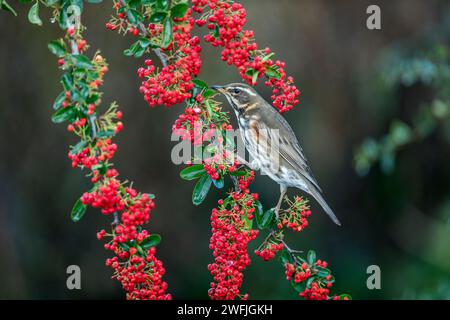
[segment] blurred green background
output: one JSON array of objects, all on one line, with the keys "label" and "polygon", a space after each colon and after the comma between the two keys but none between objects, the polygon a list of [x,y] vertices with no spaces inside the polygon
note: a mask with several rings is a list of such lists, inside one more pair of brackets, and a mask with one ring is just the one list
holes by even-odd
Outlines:
[{"label": "blurred green background", "polygon": [[[450,2],[435,0],[335,1],[329,0],[242,0],[248,11],[248,28],[254,29],[260,46],[270,46],[286,64],[302,93],[300,105],[285,116],[297,134],[329,202],[343,223],[342,227],[335,227],[315,202],[309,228],[302,233],[289,235],[289,242],[298,249],[315,249],[319,257],[327,260],[337,279],[333,293],[347,292],[357,299],[450,299],[450,180],[449,71]],[[111,270],[103,265],[108,254],[96,238],[96,231],[110,224],[110,219],[91,208],[79,223],[72,223],[69,216],[73,204],[90,184],[79,170],[72,170],[67,156],[68,146],[75,142],[64,126],[51,124],[52,104],[60,89],[56,60],[47,49],[47,42],[61,36],[60,28],[49,21],[50,13],[41,8],[44,27],[31,26],[26,19],[28,6],[11,2],[18,11],[18,18],[0,11],[0,298],[40,299],[122,299],[124,295],[118,282],[110,280]],[[150,230],[164,236],[158,252],[167,270],[166,279],[175,298],[206,299],[210,280],[207,265],[213,258],[208,248],[210,235],[209,214],[221,194],[215,189],[199,208],[190,203],[193,184],[179,178],[180,168],[171,163],[171,126],[184,106],[149,108],[138,91],[140,82],[135,71],[144,61],[123,56],[122,52],[133,40],[105,30],[104,26],[112,12],[110,3],[106,0],[103,4],[86,6],[82,21],[88,28],[85,34],[92,50],[100,49],[111,65],[103,89],[106,103],[116,100],[124,111],[125,130],[118,137],[119,150],[114,160],[123,177],[133,180],[138,190],[157,194],[157,206],[150,221]],[[276,262],[263,262],[252,254],[252,263],[245,273],[244,291],[254,299],[296,299],[295,293],[285,279],[281,265]],[[237,72],[220,61],[220,51],[204,45],[204,65],[200,77],[213,85],[238,81]],[[279,190],[276,184],[264,176],[257,178],[254,188],[268,207],[276,203]],[[73,264],[80,265],[82,272],[82,291],[66,289],[66,267]],[[368,30],[366,9],[371,3],[381,6],[382,30]],[[381,267],[381,290],[368,290],[366,268],[374,264]],[[269,91],[260,89],[269,100]],[[259,244],[254,241],[251,251]]]}]

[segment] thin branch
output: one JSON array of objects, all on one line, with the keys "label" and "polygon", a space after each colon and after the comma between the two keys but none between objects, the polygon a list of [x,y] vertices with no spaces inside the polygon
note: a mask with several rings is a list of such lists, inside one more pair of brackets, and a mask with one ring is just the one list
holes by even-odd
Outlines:
[{"label": "thin branch", "polygon": [[[157,56],[160,60],[162,64],[164,67],[168,66],[168,57],[159,49],[161,48],[154,48],[153,51]],[[149,36],[149,33],[147,29],[143,23],[141,22],[140,21],[137,25],[143,35],[148,36]],[[126,6],[126,2],[124,0],[120,0],[121,4],[124,6]]]}]

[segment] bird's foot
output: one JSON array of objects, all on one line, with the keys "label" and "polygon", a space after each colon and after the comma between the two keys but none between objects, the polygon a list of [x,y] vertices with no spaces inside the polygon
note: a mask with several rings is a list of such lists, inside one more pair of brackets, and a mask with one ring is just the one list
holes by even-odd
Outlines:
[{"label": "bird's foot", "polygon": [[114,212],[113,217],[113,221],[111,223],[112,227],[115,227],[119,225],[120,223],[120,221],[119,216],[117,212]]},{"label": "bird's foot", "polygon": [[277,221],[279,221],[279,213],[280,209],[279,207],[275,207],[271,209],[274,210],[275,216]]},{"label": "bird's foot", "polygon": [[260,169],[258,163],[257,164],[256,160],[253,160],[250,164],[249,162],[249,166],[252,170],[256,171]]}]

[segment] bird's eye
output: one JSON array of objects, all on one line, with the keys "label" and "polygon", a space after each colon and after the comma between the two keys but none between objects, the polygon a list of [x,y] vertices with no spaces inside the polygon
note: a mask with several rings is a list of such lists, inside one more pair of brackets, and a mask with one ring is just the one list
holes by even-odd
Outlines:
[{"label": "bird's eye", "polygon": [[238,94],[242,91],[238,88],[234,88],[233,91],[234,94]]}]

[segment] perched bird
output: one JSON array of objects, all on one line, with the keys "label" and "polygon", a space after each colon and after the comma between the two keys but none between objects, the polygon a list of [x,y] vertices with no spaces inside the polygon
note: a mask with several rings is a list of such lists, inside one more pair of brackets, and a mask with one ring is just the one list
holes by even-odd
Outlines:
[{"label": "perched bird", "polygon": [[254,169],[259,169],[280,185],[280,197],[275,210],[277,216],[288,187],[296,187],[308,193],[314,197],[328,215],[337,225],[341,225],[338,219],[326,202],[322,195],[322,191],[312,173],[302,149],[293,131],[288,123],[276,109],[263,98],[249,85],[238,83],[233,83],[225,86],[212,86],[213,89],[223,94],[233,108],[236,114],[240,130],[245,146],[253,160],[250,166]]}]

